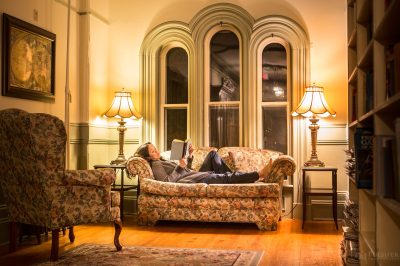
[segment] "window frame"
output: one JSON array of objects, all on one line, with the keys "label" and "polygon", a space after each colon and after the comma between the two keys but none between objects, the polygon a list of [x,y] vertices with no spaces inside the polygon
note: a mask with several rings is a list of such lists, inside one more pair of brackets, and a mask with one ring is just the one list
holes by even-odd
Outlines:
[{"label": "window frame", "polygon": [[[289,43],[283,39],[278,37],[270,37],[264,39],[260,44],[257,50],[257,73],[256,77],[257,81],[256,83],[257,91],[257,125],[256,142],[258,147],[263,147],[263,125],[262,108],[265,107],[286,107],[287,117],[287,123],[286,127],[287,133],[287,154],[292,154],[292,118],[290,114],[291,110],[292,93],[292,78],[291,51]],[[287,99],[284,103],[283,101],[277,102],[262,102],[262,55],[264,50],[268,45],[273,43],[277,43],[282,45],[286,51],[287,74],[286,87],[287,95]]]},{"label": "window frame", "polygon": [[[189,136],[190,122],[190,80],[190,70],[189,72],[190,64],[190,60],[189,53],[185,46],[181,43],[177,42],[172,42],[164,46],[159,55],[159,68],[160,81],[159,98],[160,102],[159,113],[159,131],[160,133],[158,139],[159,149],[164,150],[166,149],[167,145],[165,142],[166,137],[166,133],[165,129],[166,123],[165,111],[169,109],[174,109],[178,108],[182,109],[186,108],[187,114],[187,130],[186,135]],[[188,57],[188,102],[179,104],[170,104],[166,103],[167,81],[167,75],[166,71],[167,67],[167,56],[169,51],[174,48],[182,48],[186,53]]]},{"label": "window frame", "polygon": [[[209,30],[205,36],[204,41],[204,84],[203,90],[204,94],[204,118],[203,116],[204,130],[203,132],[204,136],[204,142],[206,146],[210,146],[210,125],[209,121],[210,117],[210,113],[209,108],[212,106],[237,106],[239,110],[239,146],[241,146],[243,142],[243,125],[242,121],[243,113],[243,47],[243,43],[240,32],[235,28],[231,25],[222,23],[214,26]],[[224,30],[230,31],[235,34],[238,39],[239,45],[239,60],[240,68],[239,73],[240,83],[239,81],[240,101],[228,101],[216,102],[210,101],[210,51],[211,41],[213,36],[220,31]]]}]

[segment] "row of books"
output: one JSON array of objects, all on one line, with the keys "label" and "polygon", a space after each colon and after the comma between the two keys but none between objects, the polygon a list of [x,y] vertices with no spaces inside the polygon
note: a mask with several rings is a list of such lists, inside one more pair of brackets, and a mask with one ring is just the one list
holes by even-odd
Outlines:
[{"label": "row of books", "polygon": [[390,45],[385,47],[386,72],[386,98],[389,98],[396,94],[400,92],[400,75],[399,77],[400,69],[400,42],[394,45]]},{"label": "row of books", "polygon": [[359,243],[358,238],[359,218],[358,213],[359,211],[358,204],[355,202],[348,199],[345,201],[343,214],[344,214],[343,238],[341,242],[341,255],[342,261],[344,265],[359,265]]},{"label": "row of books", "polygon": [[[381,197],[394,199],[400,202],[400,116],[394,120],[395,135],[374,135],[373,128],[357,128],[354,136],[355,140],[354,154],[351,150],[346,152],[348,156],[345,166],[348,172],[350,178],[355,175],[355,180],[358,188],[371,189],[375,183],[375,194]],[[350,157],[354,155],[354,160]]]}]

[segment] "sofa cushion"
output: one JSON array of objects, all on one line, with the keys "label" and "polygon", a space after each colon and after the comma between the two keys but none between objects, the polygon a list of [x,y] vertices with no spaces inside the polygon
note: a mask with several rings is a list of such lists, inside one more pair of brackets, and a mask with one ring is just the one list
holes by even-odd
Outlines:
[{"label": "sofa cushion", "polygon": [[265,166],[267,162],[267,158],[261,153],[259,149],[243,147],[224,147],[219,150],[220,155],[225,157],[227,153],[229,159],[233,165],[233,171],[249,172],[253,171],[257,171]]},{"label": "sofa cushion", "polygon": [[264,197],[279,197],[279,185],[274,183],[253,183],[251,184],[212,184],[208,185],[207,192],[207,197],[235,197],[241,198]]},{"label": "sofa cushion", "polygon": [[194,149],[193,155],[192,168],[193,170],[198,171],[203,163],[205,158],[209,152],[213,150],[217,150],[216,148],[212,147],[198,147]]},{"label": "sofa cushion", "polygon": [[185,197],[155,195],[141,194],[139,198],[141,209],[142,211],[147,208],[161,208],[169,211],[175,208],[184,208],[191,212],[196,209],[203,210],[207,213],[207,210],[252,210],[269,209],[271,204],[272,203],[278,201],[278,197],[268,198],[263,197],[259,198],[240,198],[236,197],[218,198]]},{"label": "sofa cushion", "polygon": [[173,196],[192,197],[206,197],[207,194],[206,189],[208,184],[200,183],[194,183],[196,184],[190,183],[191,184],[183,183],[175,183],[159,181],[152,179],[145,178],[141,180],[140,187],[140,192],[159,195]]}]

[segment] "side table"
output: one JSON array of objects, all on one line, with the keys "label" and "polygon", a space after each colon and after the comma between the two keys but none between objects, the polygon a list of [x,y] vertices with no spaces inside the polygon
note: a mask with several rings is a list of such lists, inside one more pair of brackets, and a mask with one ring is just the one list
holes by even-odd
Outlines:
[{"label": "side table", "polygon": [[[301,170],[302,170],[303,194],[303,214],[302,229],[304,229],[304,225],[306,217],[306,208],[307,198],[310,196],[328,196],[332,197],[332,204],[333,218],[337,229],[338,229],[337,216],[337,168],[331,167],[302,167]],[[307,188],[305,183],[306,177],[306,172],[331,172],[332,184],[331,188],[321,188],[317,189]]]},{"label": "side table", "polygon": [[116,174],[119,169],[121,173],[121,183],[120,185],[116,185],[114,180],[114,182],[111,189],[113,191],[118,191],[120,194],[120,208],[121,220],[123,220],[124,199],[124,192],[127,191],[138,188],[138,185],[124,185],[124,183],[125,171],[128,176],[128,174],[126,171],[126,164],[108,164],[110,165],[104,164],[106,165],[94,165],[94,169],[105,168],[112,168],[116,172]]}]

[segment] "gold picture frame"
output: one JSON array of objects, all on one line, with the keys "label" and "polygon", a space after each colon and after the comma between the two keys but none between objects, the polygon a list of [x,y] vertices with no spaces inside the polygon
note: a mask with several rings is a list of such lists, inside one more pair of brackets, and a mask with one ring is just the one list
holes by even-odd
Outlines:
[{"label": "gold picture frame", "polygon": [[3,32],[2,55],[2,95],[7,96],[35,100],[54,103],[55,99],[55,58],[56,36],[55,34],[36,26],[4,13],[3,16]]}]

